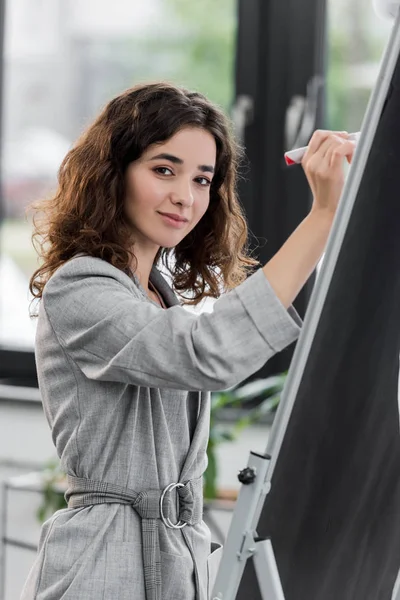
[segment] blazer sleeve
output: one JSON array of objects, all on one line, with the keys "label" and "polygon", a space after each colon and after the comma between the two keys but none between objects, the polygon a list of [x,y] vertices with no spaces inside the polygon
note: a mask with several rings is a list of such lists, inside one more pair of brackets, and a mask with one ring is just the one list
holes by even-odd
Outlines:
[{"label": "blazer sleeve", "polygon": [[[215,301],[212,313],[193,314],[179,305],[163,310],[141,299],[129,288],[131,282],[127,276],[110,266],[108,271],[85,266],[87,261],[76,259],[61,268],[47,283],[43,294],[42,307],[61,345],[87,378],[96,380],[115,381],[149,387],[207,391],[226,389],[239,383],[256,371],[270,358],[297,338],[301,322],[294,309],[286,310],[274,293],[263,272],[259,270],[236,288]],[[122,276],[129,285],[122,283]]]}]

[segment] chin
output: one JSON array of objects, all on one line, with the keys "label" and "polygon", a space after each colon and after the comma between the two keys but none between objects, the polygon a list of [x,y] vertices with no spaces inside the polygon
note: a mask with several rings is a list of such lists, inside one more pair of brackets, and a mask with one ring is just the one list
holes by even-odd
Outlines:
[{"label": "chin", "polygon": [[151,238],[147,238],[148,242],[151,242],[154,246],[155,247],[160,248],[171,249],[175,247],[181,242],[183,238],[181,237],[178,239],[171,239],[171,236],[165,237],[167,236],[157,236],[159,237],[152,236]]},{"label": "chin", "polygon": [[177,232],[177,235],[165,235],[154,236],[152,240],[157,245],[164,248],[174,248],[186,237],[187,233],[183,235]]}]

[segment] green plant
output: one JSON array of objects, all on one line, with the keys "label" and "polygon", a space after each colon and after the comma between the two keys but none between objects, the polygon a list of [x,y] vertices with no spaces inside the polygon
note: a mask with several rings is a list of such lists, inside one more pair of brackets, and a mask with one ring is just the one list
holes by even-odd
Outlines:
[{"label": "green plant", "polygon": [[[287,372],[263,379],[257,379],[243,386],[211,394],[210,435],[207,450],[208,466],[204,475],[204,497],[211,500],[217,496],[217,485],[218,469],[216,453],[217,446],[223,442],[235,440],[241,431],[253,423],[259,421],[262,416],[273,413],[277,408],[286,378]],[[240,407],[244,410],[238,420],[229,425],[219,422],[220,412],[229,407],[234,408]],[[259,397],[262,401],[256,406],[246,409],[247,404]]]},{"label": "green plant", "polygon": [[42,523],[56,511],[67,507],[64,495],[63,483],[65,479],[65,475],[61,470],[60,466],[57,460],[52,460],[47,465],[45,469],[42,473],[43,483],[43,497],[42,502],[37,511],[37,519]]}]

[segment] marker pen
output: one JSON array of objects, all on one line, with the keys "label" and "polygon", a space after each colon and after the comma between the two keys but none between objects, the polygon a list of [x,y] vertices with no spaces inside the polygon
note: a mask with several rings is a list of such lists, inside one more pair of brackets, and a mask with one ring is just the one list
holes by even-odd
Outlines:
[{"label": "marker pen", "polygon": [[[299,164],[301,161],[308,147],[304,147],[299,148],[286,152],[284,155],[285,160],[287,165]],[[355,133],[350,133],[347,139],[351,141],[355,141],[357,143],[360,136],[360,132]]]}]

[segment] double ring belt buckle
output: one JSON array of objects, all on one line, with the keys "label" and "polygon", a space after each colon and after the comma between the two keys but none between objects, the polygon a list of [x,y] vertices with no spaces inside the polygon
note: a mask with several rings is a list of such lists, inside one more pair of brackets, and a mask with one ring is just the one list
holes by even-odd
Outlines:
[{"label": "double ring belt buckle", "polygon": [[165,497],[167,493],[171,492],[173,489],[177,488],[184,487],[184,484],[180,483],[170,483],[163,491],[160,500],[160,511],[161,519],[165,525],[169,528],[176,529],[181,529],[187,525],[187,523],[180,520],[175,524],[171,522],[170,518],[165,516],[163,510],[163,502]]}]

